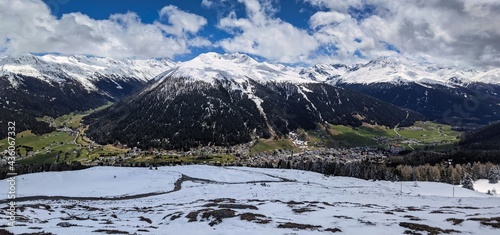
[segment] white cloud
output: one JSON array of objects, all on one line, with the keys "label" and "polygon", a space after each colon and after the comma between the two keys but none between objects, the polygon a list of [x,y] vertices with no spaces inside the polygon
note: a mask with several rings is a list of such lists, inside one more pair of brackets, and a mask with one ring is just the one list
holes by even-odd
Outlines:
[{"label": "white cloud", "polygon": [[195,14],[190,13],[180,10],[175,6],[170,5],[170,6],[163,7],[159,13],[160,15],[160,19],[165,19],[172,25],[164,27],[165,31],[169,33],[180,37],[187,33],[191,33],[192,34],[198,32],[201,28],[207,24],[207,20],[204,18]]},{"label": "white cloud", "polygon": [[314,37],[305,30],[300,29],[289,23],[273,17],[273,15],[276,11],[272,6],[271,1],[245,0],[239,0],[239,2],[244,4],[246,11],[246,18],[238,18],[234,11],[219,21],[218,27],[232,34],[234,37],[221,40],[218,44],[225,50],[229,52],[240,52],[247,53],[263,57],[272,61],[288,63],[293,63],[306,62],[313,51],[317,49],[318,44]]},{"label": "white cloud", "polygon": [[[376,0],[357,0],[339,1],[317,0],[303,0],[317,7],[321,10],[312,16],[309,23],[314,35],[322,47],[332,45],[338,48],[339,58],[356,60],[356,55],[350,54],[355,47],[369,58],[388,54],[386,47],[388,43],[399,49],[404,56],[426,58],[432,62],[468,66],[500,66],[500,26],[497,22],[500,14],[500,0],[458,0],[454,1],[442,0],[415,1],[411,0],[394,1]],[[361,9],[369,4],[374,12],[361,19],[356,20],[352,14],[352,9]],[[355,38],[361,39],[361,43],[355,42]]]},{"label": "white cloud", "polygon": [[339,1],[327,0],[305,0],[303,1],[308,2],[313,5],[318,6],[322,8],[326,8],[330,9],[334,11],[347,12],[348,8],[351,7],[359,7],[363,5],[362,0],[343,0]]},{"label": "white cloud", "polygon": [[212,7],[214,4],[215,3],[211,0],[202,0],[202,1],[201,5],[208,8]]},{"label": "white cloud", "polygon": [[309,21],[311,28],[315,29],[318,27],[342,22],[350,17],[349,15],[333,11],[331,12],[326,12],[320,11],[311,16],[311,17]]},{"label": "white cloud", "polygon": [[185,12],[174,6],[165,6],[159,13],[160,20],[150,24],[142,23],[140,17],[132,12],[124,14],[115,14],[104,20],[95,20],[86,15],[79,13],[65,14],[59,19],[52,15],[48,6],[39,0],[24,0],[16,1],[0,0],[0,49],[4,49],[4,53],[13,54],[35,52],[57,52],[67,54],[88,54],[111,57],[167,57],[171,58],[175,55],[189,53],[191,47],[207,46],[211,43],[206,39],[194,35],[207,23],[205,18],[197,15]]},{"label": "white cloud", "polygon": [[203,37],[194,37],[188,41],[188,45],[194,47],[208,47],[212,46],[212,42],[207,39]]}]

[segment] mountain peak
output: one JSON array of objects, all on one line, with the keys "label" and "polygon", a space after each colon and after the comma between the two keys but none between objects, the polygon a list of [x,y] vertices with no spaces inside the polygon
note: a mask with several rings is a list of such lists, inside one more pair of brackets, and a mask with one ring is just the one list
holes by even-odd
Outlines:
[{"label": "mountain peak", "polygon": [[242,83],[246,82],[250,79],[261,82],[296,82],[300,83],[309,82],[315,82],[308,79],[302,78],[295,69],[282,65],[256,61],[251,57],[245,54],[220,54],[213,52],[202,54],[191,60],[177,64],[177,66],[157,77],[156,80],[162,80],[166,77],[186,78],[191,80],[202,81],[209,83],[213,83],[214,79],[219,80],[229,79],[237,83]]},{"label": "mountain peak", "polygon": [[206,52],[208,53],[203,53],[194,58],[193,60],[209,61],[214,60],[218,60],[222,59],[222,55],[218,53],[214,52]]},{"label": "mountain peak", "polygon": [[207,52],[209,53],[205,53],[201,54],[190,61],[199,61],[205,63],[213,63],[214,61],[218,61],[223,60],[230,61],[236,63],[259,63],[251,57],[245,54],[237,53],[231,53],[221,54],[214,52]]},{"label": "mountain peak", "polygon": [[12,56],[8,56],[1,59],[0,61],[0,65],[11,64],[18,64],[35,63],[39,61],[38,57],[30,54],[26,54],[24,55]]}]

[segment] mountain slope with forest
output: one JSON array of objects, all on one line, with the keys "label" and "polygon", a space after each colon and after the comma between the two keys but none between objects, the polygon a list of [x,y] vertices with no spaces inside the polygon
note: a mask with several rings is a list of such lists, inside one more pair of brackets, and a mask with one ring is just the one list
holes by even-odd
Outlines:
[{"label": "mountain slope with forest", "polygon": [[88,116],[84,121],[90,125],[88,136],[100,143],[125,143],[132,146],[186,149],[202,145],[231,145],[245,143],[257,137],[283,136],[298,128],[313,129],[319,123],[327,123],[360,126],[363,122],[388,126],[409,125],[424,118],[416,112],[405,110],[363,94],[302,78],[286,67],[260,63],[244,55],[220,55],[213,53],[208,53],[181,64],[157,77],[142,89],[109,108]]},{"label": "mountain slope with forest", "polygon": [[[5,123],[9,121],[17,121],[18,127],[17,132],[30,129],[35,133],[40,134],[51,130],[47,124],[36,120],[36,117],[50,116],[55,117],[75,111],[83,111],[101,106],[110,101],[115,101],[142,87],[149,80],[161,72],[170,68],[173,64],[166,60],[115,60],[107,58],[80,56],[62,56],[48,55],[40,56],[29,55],[16,57],[7,57],[0,60],[0,123]],[[6,136],[5,130],[1,129],[0,135]]]},{"label": "mountain slope with forest", "polygon": [[465,149],[478,150],[500,150],[500,121],[491,125],[486,126],[478,129],[466,132],[461,136],[459,144],[461,148]]}]

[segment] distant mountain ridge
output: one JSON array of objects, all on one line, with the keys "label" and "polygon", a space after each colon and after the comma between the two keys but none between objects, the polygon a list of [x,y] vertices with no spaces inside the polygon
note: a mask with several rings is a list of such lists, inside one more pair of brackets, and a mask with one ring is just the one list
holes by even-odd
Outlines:
[{"label": "distant mountain ridge", "polygon": [[[61,83],[68,80],[72,80],[81,84],[86,90],[99,90],[98,82],[106,79],[114,83],[120,88],[120,81],[134,80],[146,82],[162,72],[172,67],[174,63],[168,60],[164,59],[137,60],[133,59],[123,59],[117,60],[109,58],[96,57],[80,55],[67,56],[49,55],[40,56],[28,55],[16,57],[6,57],[0,60],[0,74],[5,75],[20,75],[32,77],[48,82],[57,82]],[[16,86],[18,82],[14,79],[10,79],[11,85]]]},{"label": "distant mountain ridge", "polygon": [[402,58],[379,58],[364,64],[347,65],[339,64],[319,64],[308,68],[304,68],[299,72],[302,76],[307,77],[313,80],[324,81],[334,84],[364,84],[389,83],[397,85],[402,84],[415,83],[425,85],[440,85],[456,87],[457,86],[466,86],[472,83],[500,84],[500,68],[481,70],[452,68],[417,62]]},{"label": "distant mountain ridge", "polygon": [[[445,68],[401,58],[382,58],[363,64],[348,65],[340,64],[319,64],[309,67],[294,67],[257,61],[246,54],[228,54],[205,53],[187,62],[174,62],[164,59],[142,60],[105,58],[79,55],[69,56],[56,55],[5,57],[0,60],[0,110],[13,116],[30,123],[36,123],[35,117],[47,115],[56,116],[78,110],[84,110],[97,107],[111,100],[117,101],[139,90],[143,93],[152,92],[159,93],[155,86],[163,87],[164,91],[159,97],[171,96],[170,102],[183,95],[188,99],[192,91],[207,89],[228,97],[237,96],[245,103],[251,102],[253,116],[264,119],[265,129],[286,131],[283,126],[295,127],[304,125],[284,118],[293,110],[305,109],[302,119],[310,119],[308,125],[319,120],[356,125],[361,121],[345,117],[327,120],[324,105],[335,113],[340,109],[327,106],[335,104],[343,106],[351,102],[351,90],[366,94],[388,103],[423,114],[426,118],[450,124],[458,127],[484,125],[500,119],[500,69],[483,70]],[[384,123],[375,113],[364,111],[368,122]],[[363,102],[350,104],[350,112],[360,112],[365,109]],[[193,88],[179,90],[177,85],[182,84],[198,84]],[[177,84],[165,85],[170,78],[182,79]],[[142,106],[157,106],[158,97]],[[393,125],[401,114],[397,113],[398,118],[388,120],[386,125]],[[265,107],[264,103],[275,103],[278,107]],[[200,96],[199,105],[208,102]],[[146,96],[135,94],[135,99]],[[379,114],[388,110],[378,109]],[[237,102],[233,97],[228,102]],[[376,103],[369,99],[370,106]],[[295,105],[289,99],[295,99]],[[339,115],[345,115],[346,109]],[[359,118],[364,115],[353,115]]]},{"label": "distant mountain ridge", "polygon": [[[303,80],[321,82],[327,81],[333,84],[362,84],[385,83],[399,84],[404,83],[435,84],[451,86],[466,86],[473,83],[500,84],[500,68],[496,68],[487,70],[463,69],[444,67],[413,61],[403,58],[379,58],[364,64],[347,65],[343,64],[319,64],[309,67],[292,67],[280,64],[262,63],[245,54],[220,54],[212,52],[202,54],[189,61],[191,68],[200,69],[206,69],[199,66],[215,65],[222,60],[229,60],[241,65],[239,69],[246,72],[250,69],[258,69],[262,70],[269,69],[268,78],[262,78],[270,80],[279,78],[272,73],[279,73],[294,77],[298,77]],[[78,81],[88,89],[95,89],[94,82],[106,77],[111,77],[117,80],[131,78],[147,82],[157,75],[171,68],[175,67],[176,63],[166,59],[116,59],[79,55],[67,56],[46,54],[42,56],[29,55],[0,58],[0,74],[20,74],[26,76],[34,77],[44,80],[61,81],[71,78]],[[16,81],[10,80],[14,85]]]}]

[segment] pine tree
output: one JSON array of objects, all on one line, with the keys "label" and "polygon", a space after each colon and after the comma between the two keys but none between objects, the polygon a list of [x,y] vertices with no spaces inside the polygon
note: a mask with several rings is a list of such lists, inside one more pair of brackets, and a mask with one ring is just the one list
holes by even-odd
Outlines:
[{"label": "pine tree", "polygon": [[489,182],[493,184],[494,183],[498,183],[498,181],[500,178],[500,170],[499,166],[495,165],[491,167],[489,172],[488,175]]},{"label": "pine tree", "polygon": [[473,181],[472,177],[469,173],[465,173],[464,179],[463,179],[462,183],[462,187],[467,189],[474,190],[473,185]]}]

